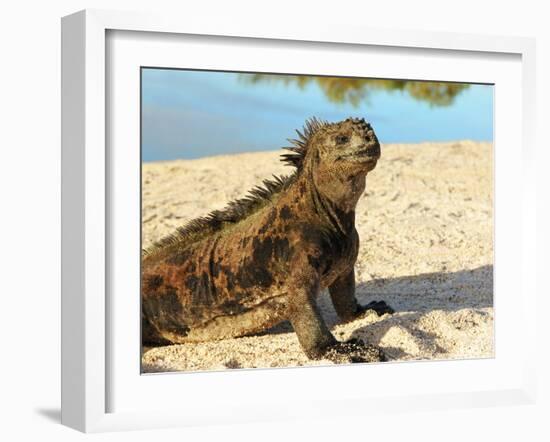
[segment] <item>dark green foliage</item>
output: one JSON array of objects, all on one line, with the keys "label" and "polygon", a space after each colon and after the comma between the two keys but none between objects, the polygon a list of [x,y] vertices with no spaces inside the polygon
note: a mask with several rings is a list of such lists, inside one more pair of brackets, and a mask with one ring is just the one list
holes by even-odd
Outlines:
[{"label": "dark green foliage", "polygon": [[316,83],[330,101],[337,103],[343,103],[348,102],[355,106],[368,99],[370,93],[377,90],[394,91],[401,91],[407,93],[412,97],[419,100],[428,102],[431,106],[446,106],[452,104],[456,96],[471,85],[464,83],[440,82],[388,79],[376,79],[345,77],[334,77],[299,75],[246,74],[242,74],[240,77],[252,84],[262,82],[281,82],[285,84],[297,84],[301,89],[312,83]]}]

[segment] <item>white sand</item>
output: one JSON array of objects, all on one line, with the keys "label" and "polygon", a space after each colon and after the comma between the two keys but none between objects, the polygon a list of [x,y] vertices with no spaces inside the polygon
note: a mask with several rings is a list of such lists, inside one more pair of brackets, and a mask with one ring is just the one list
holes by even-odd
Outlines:
[{"label": "white sand", "polygon": [[[493,221],[492,144],[463,141],[448,143],[398,144],[382,146],[382,157],[375,170],[368,175],[366,192],[357,206],[357,228],[362,242],[356,266],[357,295],[361,303],[383,299],[396,310],[395,314],[381,317],[371,314],[346,324],[340,324],[326,293],[321,294],[319,301],[324,317],[338,340],[358,337],[383,348],[391,360],[447,359],[493,357]],[[223,207],[230,200],[243,196],[248,190],[273,174],[288,174],[292,170],[279,161],[279,151],[143,164],[143,243],[146,247],[191,219]],[[304,355],[290,326],[284,323],[268,334],[208,343],[178,345],[146,349],[142,361],[145,372],[331,364],[328,360],[309,361]]]}]

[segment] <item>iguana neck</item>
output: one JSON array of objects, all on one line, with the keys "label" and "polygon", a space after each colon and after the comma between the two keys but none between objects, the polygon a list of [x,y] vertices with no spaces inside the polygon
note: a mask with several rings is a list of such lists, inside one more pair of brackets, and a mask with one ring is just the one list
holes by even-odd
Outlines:
[{"label": "iguana neck", "polygon": [[300,209],[311,215],[322,225],[338,233],[346,236],[353,232],[355,224],[355,209],[357,201],[360,195],[355,195],[356,192],[348,184],[345,194],[342,198],[334,198],[334,195],[329,195],[310,177],[304,176],[299,179],[297,184],[305,189],[300,202]]}]

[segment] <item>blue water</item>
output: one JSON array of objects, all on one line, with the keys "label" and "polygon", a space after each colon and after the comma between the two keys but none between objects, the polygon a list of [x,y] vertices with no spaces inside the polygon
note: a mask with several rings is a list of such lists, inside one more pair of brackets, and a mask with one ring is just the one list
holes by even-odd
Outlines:
[{"label": "blue water", "polygon": [[334,103],[328,100],[318,86],[312,83],[302,89],[295,85],[276,82],[250,84],[234,73],[152,69],[142,69],[142,161],[170,160],[180,158],[195,158],[212,155],[277,149],[288,144],[285,139],[295,137],[294,129],[301,128],[307,117],[316,116],[333,122],[355,116],[363,117],[370,121],[382,143],[435,141],[466,140],[493,141],[493,87],[489,85],[473,85],[458,95],[451,106],[433,106],[428,103],[414,99],[404,92],[375,91],[357,107],[347,103]]}]

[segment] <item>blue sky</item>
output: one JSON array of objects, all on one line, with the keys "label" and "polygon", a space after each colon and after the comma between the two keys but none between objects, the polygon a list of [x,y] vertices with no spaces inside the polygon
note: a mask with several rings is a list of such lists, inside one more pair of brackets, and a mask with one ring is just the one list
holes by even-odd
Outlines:
[{"label": "blue sky", "polygon": [[243,79],[243,74],[146,68],[142,70],[142,161],[152,161],[202,157],[223,154],[277,149],[288,144],[285,138],[294,138],[296,128],[301,128],[307,118],[314,116],[331,121],[338,121],[351,116],[363,117],[370,121],[382,143],[436,141],[447,141],[463,139],[493,141],[493,86],[474,85],[460,93],[451,106],[432,106],[426,102],[416,100],[403,92],[375,91],[357,107],[347,103],[334,103],[328,100],[316,84],[310,84],[301,90],[297,85],[278,82],[250,84]]}]

